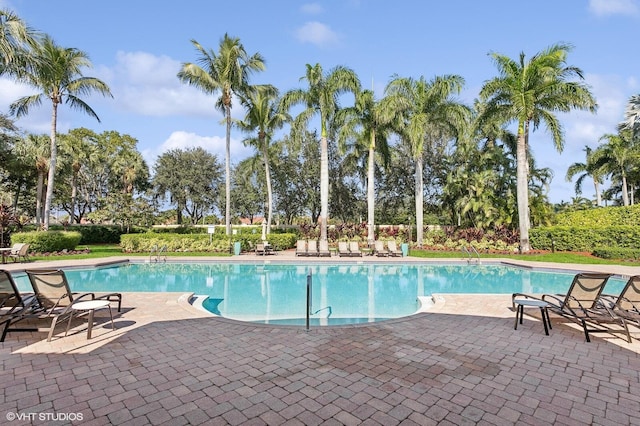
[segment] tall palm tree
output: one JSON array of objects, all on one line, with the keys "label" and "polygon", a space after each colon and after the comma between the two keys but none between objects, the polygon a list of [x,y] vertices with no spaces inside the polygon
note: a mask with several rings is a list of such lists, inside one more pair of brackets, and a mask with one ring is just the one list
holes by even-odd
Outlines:
[{"label": "tall palm tree", "polygon": [[85,77],[82,73],[83,68],[91,67],[91,63],[86,53],[74,48],[65,48],[58,46],[50,37],[45,36],[42,42],[33,50],[34,64],[21,76],[20,80],[37,89],[40,93],[20,98],[10,105],[10,112],[18,117],[27,115],[31,107],[39,106],[44,99],[50,99],[52,103],[51,130],[50,135],[51,142],[49,168],[45,203],[43,228],[48,231],[49,225],[49,215],[53,196],[54,180],[56,171],[57,149],[56,137],[58,106],[64,102],[74,109],[79,110],[100,121],[94,110],[83,100],[79,96],[97,92],[105,96],[112,96],[109,88],[106,83],[94,77]]},{"label": "tall palm tree", "polygon": [[302,80],[306,80],[308,84],[308,89],[295,89],[288,92],[283,96],[281,103],[283,111],[288,111],[295,105],[303,105],[305,109],[298,114],[293,123],[293,130],[295,134],[300,135],[305,131],[310,120],[318,113],[320,120],[321,131],[320,150],[321,154],[320,165],[320,193],[321,203],[320,224],[321,232],[320,239],[327,241],[329,185],[328,158],[328,137],[336,112],[340,109],[339,100],[340,96],[347,93],[357,94],[360,90],[360,82],[354,71],[342,66],[337,66],[325,74],[320,64],[313,65],[306,64],[306,73]]},{"label": "tall palm tree", "polygon": [[527,150],[530,130],[535,131],[542,121],[550,132],[557,150],[561,152],[564,142],[563,129],[554,112],[568,112],[574,109],[587,110],[595,113],[597,106],[595,100],[588,87],[579,81],[570,81],[571,78],[583,79],[582,71],[578,68],[566,65],[566,57],[572,46],[565,44],[555,44],[525,61],[525,54],[521,53],[518,61],[497,53],[491,55],[500,75],[486,82],[480,92],[480,98],[488,103],[482,119],[497,118],[506,123],[517,123],[517,147],[516,151],[517,167],[517,192],[520,239],[520,249],[524,252],[530,251],[529,232],[530,227],[528,186],[529,164],[527,157]]},{"label": "tall palm tree", "polygon": [[246,139],[244,142],[253,146],[261,153],[264,167],[267,190],[267,235],[271,230],[273,202],[272,187],[269,159],[269,146],[274,132],[282,127],[289,118],[288,114],[279,111],[278,90],[272,86],[261,86],[245,97],[241,97],[241,101],[246,110],[246,114],[245,119],[237,123],[238,127],[247,132],[252,132],[257,131],[257,136]]},{"label": "tall palm tree", "polygon": [[363,90],[356,96],[355,103],[352,107],[345,108],[339,112],[337,120],[340,127],[338,138],[341,145],[350,139],[355,140],[354,148],[357,152],[361,149],[365,151],[367,168],[366,176],[367,196],[367,226],[368,242],[372,246],[375,239],[375,168],[377,157],[382,160],[386,166],[390,160],[389,146],[387,140],[392,128],[393,119],[397,117],[390,105],[385,99],[377,101],[372,90]]},{"label": "tall palm tree", "polygon": [[40,35],[28,25],[13,12],[7,9],[2,9],[0,12],[0,75],[7,74],[15,76],[19,76],[24,70],[32,57],[28,52],[37,45]]},{"label": "tall palm tree", "polygon": [[577,162],[570,165],[566,174],[566,180],[571,181],[577,174],[581,173],[575,183],[575,191],[578,196],[582,193],[581,187],[585,178],[590,177],[593,179],[596,196],[596,206],[600,206],[602,201],[600,186],[603,182],[604,173],[599,166],[598,168],[595,161],[594,152],[589,146],[585,146],[584,152],[585,150],[586,156],[585,163]]},{"label": "tall palm tree", "polygon": [[215,105],[224,114],[226,122],[226,149],[225,162],[226,184],[226,204],[225,219],[227,236],[231,234],[231,218],[230,211],[231,199],[230,160],[231,120],[232,98],[234,94],[242,94],[250,90],[249,77],[254,71],[261,71],[265,69],[265,59],[258,53],[249,56],[239,38],[230,37],[226,32],[219,44],[219,51],[207,50],[195,40],[191,40],[199,55],[195,63],[188,62],[182,64],[182,68],[177,75],[182,82],[198,88],[208,94],[221,93]]},{"label": "tall palm tree", "polygon": [[629,205],[629,193],[627,183],[627,177],[632,166],[636,165],[640,155],[640,146],[631,139],[631,130],[622,130],[617,134],[605,134],[599,140],[607,142],[594,151],[594,161],[597,167],[603,168],[608,174],[619,178],[621,183],[622,198],[624,207]]},{"label": "tall palm tree", "polygon": [[43,202],[44,178],[48,172],[50,153],[50,138],[45,134],[40,135],[30,134],[25,137],[18,140],[15,147],[16,153],[33,164],[35,167],[37,176],[36,191],[36,225],[42,226],[43,210]]},{"label": "tall palm tree", "polygon": [[425,149],[425,144],[433,145],[449,140],[461,133],[470,115],[470,109],[457,101],[452,95],[459,94],[464,84],[464,80],[461,76],[453,75],[436,76],[428,82],[423,76],[418,79],[398,77],[394,78],[388,85],[386,90],[389,101],[394,109],[401,112],[404,118],[403,128],[397,130],[403,139],[410,145],[412,157],[415,165],[415,198],[416,220],[416,242],[420,247],[423,242],[423,212],[424,200],[423,157]]},{"label": "tall palm tree", "polygon": [[83,128],[79,128],[70,130],[67,135],[61,135],[61,147],[62,151],[68,158],[71,169],[71,196],[70,217],[69,222],[74,223],[81,218],[76,216],[76,210],[78,194],[78,182],[81,169],[89,162],[94,153],[93,151],[96,144],[97,135],[93,131]]}]

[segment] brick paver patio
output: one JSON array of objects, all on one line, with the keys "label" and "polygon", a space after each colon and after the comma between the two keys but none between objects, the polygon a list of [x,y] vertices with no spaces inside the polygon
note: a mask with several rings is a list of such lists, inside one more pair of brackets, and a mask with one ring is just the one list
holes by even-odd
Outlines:
[{"label": "brick paver patio", "polygon": [[[563,325],[554,317],[550,336],[545,336],[540,322],[528,315],[515,331],[509,295],[435,295],[436,303],[429,313],[375,324],[323,328],[281,327],[251,324],[210,317],[188,304],[186,295],[174,293],[124,293],[123,312],[115,317],[116,331],[112,331],[103,312],[90,341],[86,341],[86,322],[78,322],[70,336],[64,337],[64,326],[50,344],[42,333],[10,333],[0,348],[1,367],[0,424],[48,424],[47,420],[66,419],[51,424],[103,425],[108,424],[332,425],[529,424],[640,424],[640,340],[629,344],[619,337],[598,334],[587,344],[580,329]],[[633,336],[640,339],[640,330],[632,328]]]}]

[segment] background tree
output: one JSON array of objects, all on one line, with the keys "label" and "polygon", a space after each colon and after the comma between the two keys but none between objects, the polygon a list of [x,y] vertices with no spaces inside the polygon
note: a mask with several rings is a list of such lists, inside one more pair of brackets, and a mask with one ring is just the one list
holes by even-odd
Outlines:
[{"label": "background tree", "polygon": [[411,157],[414,161],[415,167],[415,191],[416,235],[417,245],[422,246],[423,238],[424,203],[423,156],[426,144],[431,150],[436,144],[442,144],[455,137],[461,132],[470,113],[468,108],[452,97],[460,92],[464,84],[464,78],[454,75],[436,76],[428,82],[423,76],[417,80],[410,78],[395,77],[387,86],[386,91],[391,107],[402,114],[404,124],[397,131],[403,140],[407,142],[411,148]]},{"label": "background tree", "polygon": [[373,91],[369,90],[362,90],[356,97],[354,106],[345,108],[339,112],[337,121],[340,128],[339,137],[340,147],[351,142],[351,148],[356,158],[364,157],[366,168],[365,182],[366,186],[368,243],[372,246],[375,239],[375,170],[377,162],[381,162],[387,168],[390,158],[388,139],[389,135],[393,128],[392,126],[395,115],[391,105],[387,100],[376,101]]},{"label": "background tree", "polygon": [[313,65],[307,64],[305,76],[301,79],[306,81],[308,85],[307,89],[295,89],[288,92],[282,97],[282,110],[287,111],[297,105],[302,105],[304,109],[296,116],[292,126],[295,138],[300,136],[307,128],[310,121],[314,116],[319,115],[320,123],[320,196],[321,207],[320,214],[320,239],[327,241],[329,189],[329,160],[328,137],[333,120],[340,107],[339,100],[340,96],[349,93],[357,94],[360,90],[360,82],[354,71],[348,68],[340,66],[334,68],[325,74],[320,64]]},{"label": "background tree", "polygon": [[631,136],[631,130],[624,129],[617,134],[605,134],[599,139],[606,142],[599,146],[594,153],[594,157],[595,167],[601,168],[610,176],[614,179],[618,179],[621,183],[622,200],[624,206],[629,206],[629,194],[627,182],[627,177],[632,167],[637,167],[638,160],[640,157],[640,145],[635,143]]},{"label": "background tree", "polygon": [[622,130],[627,130],[631,131],[632,138],[640,138],[640,94],[631,96],[625,110],[624,120],[621,124]]},{"label": "background tree", "polygon": [[529,196],[528,143],[530,130],[536,131],[541,122],[545,124],[552,136],[555,147],[558,151],[562,150],[564,142],[562,127],[554,113],[559,112],[568,112],[574,109],[596,111],[596,103],[588,87],[582,83],[568,80],[572,78],[583,79],[582,71],[577,67],[566,66],[566,59],[571,47],[565,44],[556,44],[534,55],[529,61],[525,61],[525,54],[521,53],[518,61],[497,53],[491,55],[500,75],[486,82],[480,92],[480,99],[488,103],[481,120],[498,120],[506,124],[517,122],[517,193],[520,236],[520,249],[524,252],[530,251],[529,232]]},{"label": "background tree", "polygon": [[106,84],[97,78],[83,76],[82,72],[83,68],[92,67],[86,53],[74,48],[63,48],[55,44],[51,37],[45,36],[42,42],[33,51],[33,59],[35,63],[20,76],[20,80],[39,90],[39,94],[23,97],[10,104],[10,112],[18,117],[27,115],[31,107],[40,105],[45,98],[50,99],[52,103],[51,130],[50,135],[51,140],[49,168],[44,213],[43,228],[48,231],[50,213],[56,169],[57,153],[57,143],[56,139],[58,106],[64,102],[72,108],[84,112],[99,121],[99,117],[89,105],[79,97],[94,92],[107,96],[111,96],[110,90]]},{"label": "background tree", "polygon": [[289,120],[289,115],[279,111],[278,91],[272,86],[260,86],[241,99],[246,111],[245,119],[237,123],[238,127],[247,133],[256,132],[255,136],[245,139],[244,143],[255,147],[257,151],[261,153],[265,172],[265,179],[267,196],[266,205],[266,216],[267,227],[266,231],[268,235],[271,229],[273,209],[273,195],[269,156],[269,147],[274,132],[283,127],[285,121]]},{"label": "background tree", "polygon": [[35,202],[36,200],[35,211],[35,218],[37,226],[42,226],[43,222],[44,189],[45,181],[45,177],[48,172],[50,153],[50,138],[45,134],[40,135],[30,134],[25,137],[19,139],[15,147],[16,153],[27,163],[27,167],[34,168],[37,177]]},{"label": "background tree", "polygon": [[244,94],[251,90],[249,83],[249,77],[252,72],[265,70],[265,60],[259,53],[249,56],[238,38],[229,37],[226,33],[220,42],[218,54],[212,50],[207,50],[195,40],[191,40],[199,55],[195,63],[184,63],[181,70],[178,74],[178,78],[183,82],[196,87],[208,94],[216,94],[219,90],[221,94],[216,103],[216,107],[223,112],[226,122],[226,144],[225,167],[226,182],[225,189],[225,219],[227,236],[231,234],[231,177],[230,154],[232,95],[237,94]]},{"label": "background tree", "polygon": [[203,217],[216,203],[222,179],[222,167],[219,163],[217,157],[202,148],[198,147],[184,150],[176,149],[168,151],[159,156],[155,164],[153,182],[156,196],[164,200],[168,199],[170,203],[176,205],[177,223],[182,225],[183,213],[187,214],[194,225],[199,222]]},{"label": "background tree", "polygon": [[260,170],[263,160],[261,155],[248,158],[240,162],[234,169],[233,177],[232,202],[235,211],[242,217],[248,218],[253,225],[254,219],[258,214],[264,214],[266,202],[264,198],[265,188],[266,187],[265,176]]},{"label": "background tree", "polygon": [[579,174],[578,178],[575,183],[575,192],[578,196],[582,194],[582,184],[587,177],[591,177],[593,181],[596,198],[596,206],[601,206],[602,200],[600,187],[603,183],[604,172],[602,170],[596,163],[594,156],[594,151],[589,146],[585,146],[585,162],[576,162],[570,165],[566,174],[566,180],[571,181],[575,176]]}]

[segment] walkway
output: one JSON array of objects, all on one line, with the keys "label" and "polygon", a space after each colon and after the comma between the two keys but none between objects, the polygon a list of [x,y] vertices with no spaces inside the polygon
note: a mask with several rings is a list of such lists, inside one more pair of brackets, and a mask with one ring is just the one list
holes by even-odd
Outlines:
[{"label": "walkway", "polygon": [[[125,293],[123,312],[116,317],[116,331],[111,331],[103,312],[90,342],[86,340],[86,323],[78,322],[70,337],[57,337],[49,344],[39,333],[11,333],[0,347],[1,370],[0,418],[14,421],[2,424],[45,424],[39,419],[83,418],[71,424],[93,425],[122,424],[338,425],[523,424],[640,424],[640,340],[629,344],[618,337],[600,335],[587,344],[581,331],[554,318],[551,336],[545,336],[540,322],[530,316],[514,331],[509,295],[436,295],[434,308],[428,313],[377,324],[310,329],[249,324],[209,317],[186,303],[187,295],[173,293]],[[623,274],[640,273],[640,268],[625,268]],[[6,265],[13,269],[23,269],[25,265]],[[34,421],[13,420],[17,416]]]}]

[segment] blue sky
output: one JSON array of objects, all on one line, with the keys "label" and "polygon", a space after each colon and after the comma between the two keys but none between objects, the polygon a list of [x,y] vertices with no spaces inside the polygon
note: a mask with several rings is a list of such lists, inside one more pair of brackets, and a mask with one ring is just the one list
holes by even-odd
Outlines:
[{"label": "blue sky", "polygon": [[[393,75],[431,78],[443,74],[459,74],[467,81],[460,99],[471,104],[485,81],[496,76],[496,70],[488,55],[492,51],[517,58],[522,51],[529,57],[558,41],[574,45],[567,62],[582,69],[600,107],[596,115],[577,111],[560,117],[565,130],[565,147],[562,155],[556,152],[544,127],[537,130],[530,139],[538,166],[555,170],[549,195],[552,202],[568,201],[574,196],[573,185],[564,179],[568,165],[584,159],[584,146],[595,147],[603,133],[614,133],[630,96],[640,93],[640,56],[636,42],[640,25],[640,0],[540,0],[534,1],[488,0],[482,1],[460,0],[437,1],[427,0],[339,0],[325,1],[245,0],[241,2],[186,0],[179,2],[143,0],[130,1],[42,0],[0,0],[0,6],[14,11],[31,26],[52,36],[59,45],[86,51],[95,67],[84,74],[103,79],[110,87],[115,98],[92,97],[87,100],[101,118],[101,123],[65,106],[59,110],[59,132],[82,126],[98,131],[115,130],[138,139],[138,148],[152,167],[157,156],[168,149],[201,146],[224,159],[224,126],[220,125],[221,114],[213,108],[215,100],[180,82],[176,76],[182,63],[196,60],[197,54],[189,40],[194,39],[207,48],[216,49],[224,33],[239,38],[249,53],[259,52],[266,58],[267,70],[254,76],[253,83],[272,83],[282,91],[305,86],[299,81],[305,71],[305,64],[320,63],[326,71],[340,64],[356,70],[364,87],[373,87],[379,96]],[[28,133],[49,133],[51,106],[45,104],[17,122]],[[32,89],[0,78],[0,111],[7,113],[9,104],[20,97],[35,93]],[[232,161],[236,162],[254,153],[241,143],[242,133],[232,132]],[[593,197],[592,183],[585,182],[583,196]],[[243,116],[238,108],[233,115]]]}]

